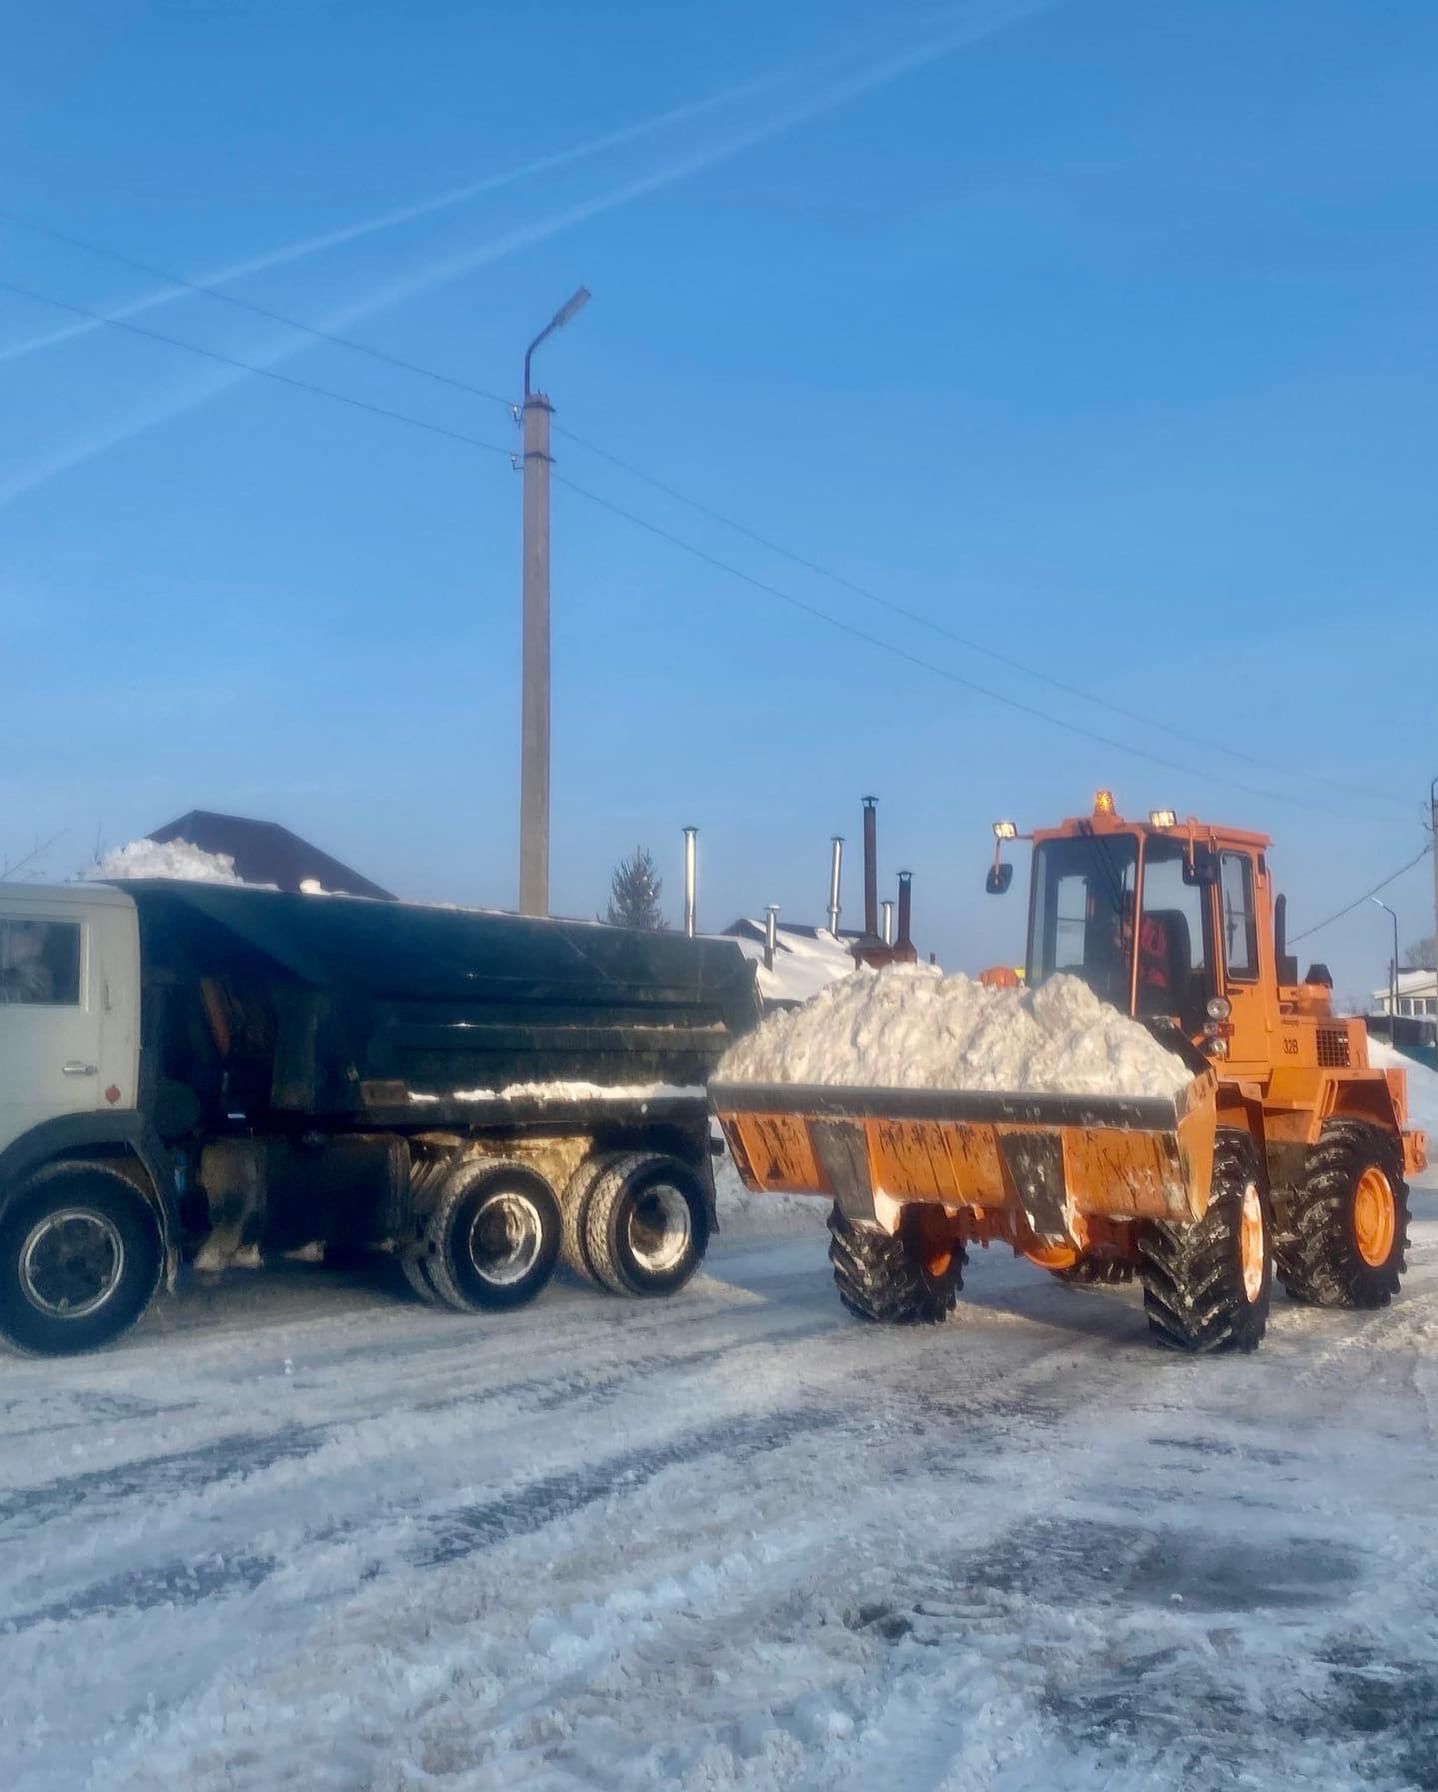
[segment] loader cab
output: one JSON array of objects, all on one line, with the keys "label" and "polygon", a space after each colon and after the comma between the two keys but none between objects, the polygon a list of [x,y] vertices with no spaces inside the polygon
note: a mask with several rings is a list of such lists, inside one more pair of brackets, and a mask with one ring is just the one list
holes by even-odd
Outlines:
[{"label": "loader cab", "polygon": [[[1214,1056],[1262,1057],[1275,976],[1268,932],[1269,886],[1264,836],[1217,830],[1155,810],[1144,824],[1119,818],[1105,791],[1091,816],[1035,832],[1026,977],[1031,987],[1060,972],[1081,978],[1102,999],[1139,1019],[1173,1027]],[[1001,840],[1017,837],[1005,823]]]}]

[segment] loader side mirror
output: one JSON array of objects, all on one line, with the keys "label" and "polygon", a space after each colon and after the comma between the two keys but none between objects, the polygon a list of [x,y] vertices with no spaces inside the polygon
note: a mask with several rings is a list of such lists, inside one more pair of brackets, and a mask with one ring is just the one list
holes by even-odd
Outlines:
[{"label": "loader side mirror", "polygon": [[991,866],[987,874],[985,888],[990,895],[1001,895],[1006,893],[1011,886],[1013,877],[1013,867],[1011,863],[1001,862]]}]

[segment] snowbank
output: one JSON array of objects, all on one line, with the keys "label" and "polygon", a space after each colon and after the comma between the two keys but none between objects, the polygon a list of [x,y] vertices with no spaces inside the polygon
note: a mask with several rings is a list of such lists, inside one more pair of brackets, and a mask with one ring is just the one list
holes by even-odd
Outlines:
[{"label": "snowbank", "polygon": [[162,843],[142,838],[108,852],[83,875],[89,881],[109,881],[156,878],[238,885],[245,881],[237,875],[234,860],[230,855],[210,853],[183,840]]},{"label": "snowbank", "polygon": [[926,967],[892,967],[879,972],[860,971],[828,987],[800,1010],[772,1015],[727,1053],[715,1075],[717,1081],[935,1088],[1017,1092],[1172,1096],[1191,1079],[1191,1071],[1142,1027],[1100,1000],[1078,979],[1058,975],[1035,990],[990,989],[960,974],[944,978]]}]

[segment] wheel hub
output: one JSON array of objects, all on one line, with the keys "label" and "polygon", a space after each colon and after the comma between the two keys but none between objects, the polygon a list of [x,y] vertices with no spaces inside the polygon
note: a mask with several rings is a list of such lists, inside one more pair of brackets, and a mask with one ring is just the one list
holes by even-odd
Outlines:
[{"label": "wheel hub", "polygon": [[1266,1247],[1264,1217],[1261,1199],[1255,1184],[1249,1183],[1244,1192],[1241,1212],[1240,1241],[1242,1275],[1245,1297],[1251,1303],[1257,1300],[1262,1289],[1266,1263]]},{"label": "wheel hub", "polygon": [[1388,1177],[1377,1165],[1370,1165],[1361,1173],[1356,1187],[1353,1206],[1353,1225],[1357,1249],[1364,1262],[1373,1269],[1386,1264],[1392,1252],[1397,1226],[1396,1202]]},{"label": "wheel hub", "polygon": [[543,1242],[543,1224],[537,1207],[527,1195],[514,1191],[497,1191],[480,1202],[470,1229],[469,1252],[476,1271],[485,1281],[506,1286],[520,1281],[531,1271],[539,1257]]},{"label": "wheel hub", "polygon": [[96,1312],[113,1296],[123,1277],[126,1251],[119,1230],[106,1215],[89,1209],[71,1208],[49,1213],[31,1229],[20,1253],[20,1285],[25,1296],[36,1309],[54,1318],[77,1320]]},{"label": "wheel hub", "polygon": [[665,1274],[678,1267],[691,1247],[692,1219],[688,1203],[679,1189],[668,1183],[657,1183],[647,1188],[631,1204],[627,1225],[627,1239],[630,1252],[639,1266],[650,1274]]}]

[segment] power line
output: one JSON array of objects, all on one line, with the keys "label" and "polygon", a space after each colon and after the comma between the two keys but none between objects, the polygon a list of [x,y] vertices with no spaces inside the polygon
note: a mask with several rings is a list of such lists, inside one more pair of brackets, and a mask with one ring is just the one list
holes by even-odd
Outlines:
[{"label": "power line", "polygon": [[[1270,801],[1352,819],[1374,819],[1228,777],[1134,746],[1057,716],[966,677],[846,621],[707,552],[695,544],[606,499],[556,471],[552,478],[588,501],[724,573],[849,636],[1021,714],[1133,757]],[[0,289],[104,324],[337,403],[513,460],[512,449],[222,353],[1,278]]]},{"label": "power line", "polygon": [[581,486],[554,469],[551,478],[588,501],[716,569],[868,645],[1024,715],[1128,755],[1275,802],[1313,809],[1350,819],[1372,820],[1371,816],[1357,817],[1324,804],[1254,786],[1123,742],[1004,694],[873,634],[727,562],[695,544]]},{"label": "power line", "polygon": [[[172,285],[367,357],[407,373],[413,374],[513,409],[513,401],[458,378],[359,341],[303,322],[287,315],[148,262],[0,209],[0,222],[67,245],[165,281]],[[119,324],[125,320],[103,316],[102,321]]]},{"label": "power line", "polygon": [[553,432],[637,479],[804,570],[821,577],[886,610],[1045,685],[1150,730],[1158,730],[1184,742],[1210,750],[1215,747],[1233,759],[1286,776],[1324,783],[1348,795],[1392,803],[1394,799],[1319,773],[1302,773],[1267,761],[1210,737],[1194,734],[1101,697],[962,634],[930,616],[909,607],[766,536],[556,422]]},{"label": "power line", "polygon": [[[776,541],[558,423],[553,432],[618,469],[810,573],[819,576],[885,610],[1055,690],[1151,731],[1155,730],[1208,751],[1216,748],[1231,759],[1290,778],[1306,778],[1348,795],[1394,804],[1393,799],[1317,772],[1300,773],[1206,736],[1198,735],[1095,694],[974,639]],[[0,208],[0,222],[116,262],[187,290],[409,373],[513,410],[513,401],[459,378],[342,335],[300,322],[295,318],[137,258]],[[207,354],[180,340],[130,326],[123,319],[69,307],[80,315]],[[273,373],[270,377],[316,392],[325,390]],[[421,427],[432,427],[375,406],[379,412]],[[326,392],[338,401],[360,406],[362,402]],[[266,370],[237,361],[232,364],[261,374]]]},{"label": "power line", "polygon": [[290,375],[121,319],[107,316],[103,313],[8,280],[0,279],[0,289],[20,296],[192,354],[364,412],[394,420],[420,430],[512,459],[514,450]]},{"label": "power line", "polygon": [[1368,901],[1416,866],[1434,850],[1432,843],[1427,843],[1415,857],[1373,887],[1319,923],[1292,937],[1289,944],[1295,944],[1328,927]]}]

